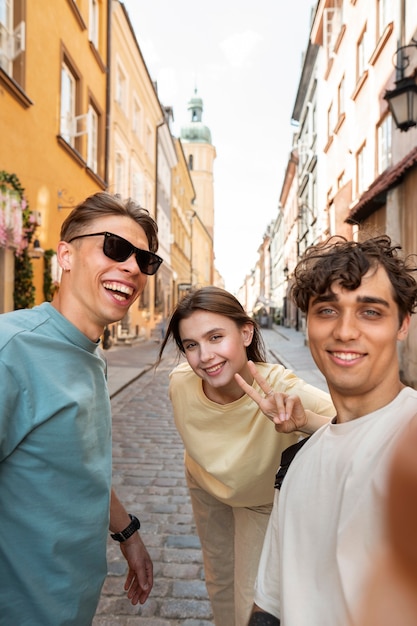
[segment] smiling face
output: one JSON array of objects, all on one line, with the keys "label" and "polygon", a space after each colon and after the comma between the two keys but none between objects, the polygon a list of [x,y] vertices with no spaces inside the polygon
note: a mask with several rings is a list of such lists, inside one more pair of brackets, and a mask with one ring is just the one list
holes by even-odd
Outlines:
[{"label": "smiling face", "polygon": [[310,349],[315,362],[326,378],[333,400],[338,412],[338,421],[345,421],[368,413],[384,406],[394,399],[402,387],[399,377],[399,368],[397,354],[397,341],[405,339],[409,325],[409,316],[406,316],[400,327],[398,306],[394,300],[392,287],[387,274],[380,266],[376,271],[372,269],[364,276],[358,289],[351,291],[342,288],[337,284],[332,284],[332,292],[311,299],[308,310],[307,323]]},{"label": "smiling face", "polygon": [[[142,292],[146,284],[147,278],[140,270],[133,253],[125,262],[113,261],[103,253],[103,236],[76,239],[72,243],[60,242],[58,248],[58,258],[63,271],[61,285],[54,306],[82,332],[94,341],[98,339],[106,325],[122,319],[131,305]],[[109,232],[119,235],[138,248],[149,250],[148,240],[144,231],[132,218],[112,215],[92,221],[84,233]]]},{"label": "smiling face", "polygon": [[196,310],[187,318],[180,321],[179,330],[183,348],[188,362],[193,370],[203,381],[203,388],[207,397],[216,402],[223,404],[236,400],[244,394],[234,379],[234,374],[239,373],[251,384],[253,379],[249,371],[247,363],[246,347],[251,343],[253,334],[253,325],[248,323],[239,328],[234,321],[223,315],[213,313],[202,310]]}]

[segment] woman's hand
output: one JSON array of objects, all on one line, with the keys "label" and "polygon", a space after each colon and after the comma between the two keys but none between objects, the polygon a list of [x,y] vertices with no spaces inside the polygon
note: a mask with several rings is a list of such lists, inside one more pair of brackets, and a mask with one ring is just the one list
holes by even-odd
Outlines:
[{"label": "woman's hand", "polygon": [[298,396],[274,391],[264,377],[262,377],[253,362],[249,360],[248,365],[253,377],[266,396],[263,396],[243,379],[239,374],[235,374],[235,379],[243,391],[255,401],[265,416],[275,424],[275,430],[280,433],[291,433],[295,431],[299,431],[310,434],[329,421],[328,417],[318,415],[309,410],[305,410]]}]

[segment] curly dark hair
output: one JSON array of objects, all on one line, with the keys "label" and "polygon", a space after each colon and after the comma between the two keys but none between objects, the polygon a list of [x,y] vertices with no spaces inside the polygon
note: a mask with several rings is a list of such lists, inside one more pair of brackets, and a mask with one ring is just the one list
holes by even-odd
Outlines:
[{"label": "curly dark hair", "polygon": [[133,199],[129,198],[125,200],[118,194],[111,194],[107,192],[98,192],[89,196],[74,208],[62,224],[60,237],[62,241],[69,241],[84,233],[89,224],[96,219],[106,216],[118,215],[122,217],[129,217],[142,227],[148,240],[149,250],[155,253],[158,248],[158,226],[147,210],[139,206]]},{"label": "curly dark hair", "polygon": [[170,318],[165,337],[162,343],[159,353],[159,360],[161,359],[164,350],[170,338],[174,340],[180,352],[184,353],[184,348],[180,337],[179,326],[181,321],[190,317],[195,310],[202,310],[222,315],[234,321],[239,328],[248,323],[253,325],[253,337],[250,345],[246,347],[247,358],[255,362],[266,362],[266,356],[265,348],[261,333],[257,324],[253,319],[249,317],[240,303],[235,296],[223,289],[213,286],[206,286],[189,292],[189,293],[180,300]]},{"label": "curly dark hair", "polygon": [[317,296],[332,292],[332,285],[336,282],[348,290],[355,290],[360,286],[363,276],[372,268],[384,267],[392,286],[393,296],[399,308],[400,324],[406,315],[414,313],[417,306],[417,281],[411,273],[417,271],[414,254],[404,258],[397,253],[402,249],[400,245],[393,245],[389,236],[383,235],[362,241],[350,241],[340,236],[334,236],[319,244],[308,248],[303,257],[297,265],[294,272],[294,282],[291,289],[292,296],[296,304],[303,312],[307,313],[311,298]]}]

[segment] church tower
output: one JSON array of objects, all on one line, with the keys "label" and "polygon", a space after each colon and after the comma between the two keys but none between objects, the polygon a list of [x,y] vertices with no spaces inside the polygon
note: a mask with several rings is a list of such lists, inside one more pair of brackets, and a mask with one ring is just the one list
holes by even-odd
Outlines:
[{"label": "church tower", "polygon": [[[213,145],[210,130],[202,121],[203,101],[197,94],[196,88],[194,94],[187,105],[190,113],[190,119],[188,123],[182,126],[180,136],[196,194],[194,205],[194,212],[191,225],[192,231],[193,265],[196,271],[193,282],[201,284],[212,284],[214,259],[213,245],[214,225],[214,192],[213,167],[216,151]],[[210,275],[207,274],[207,263],[210,267]],[[200,234],[206,240],[200,242]]]}]

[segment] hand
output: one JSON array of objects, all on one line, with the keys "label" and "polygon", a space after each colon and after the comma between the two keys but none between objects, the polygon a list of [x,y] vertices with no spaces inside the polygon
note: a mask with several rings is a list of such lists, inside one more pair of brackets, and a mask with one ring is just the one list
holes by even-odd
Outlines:
[{"label": "hand", "polygon": [[239,374],[235,374],[235,379],[244,392],[255,401],[265,416],[269,418],[275,425],[275,431],[282,433],[291,433],[295,431],[303,431],[307,425],[308,421],[308,417],[298,396],[292,396],[284,393],[276,392],[272,389],[269,384],[260,374],[253,362],[249,360],[248,365],[253,377],[265,394],[265,396],[263,396],[244,380]]},{"label": "hand", "polygon": [[128,592],[127,595],[133,605],[139,604],[144,604],[150,594],[153,584],[153,564],[148,552],[138,532],[137,532],[126,541],[120,544],[121,550],[128,563],[128,572],[124,588]]}]

